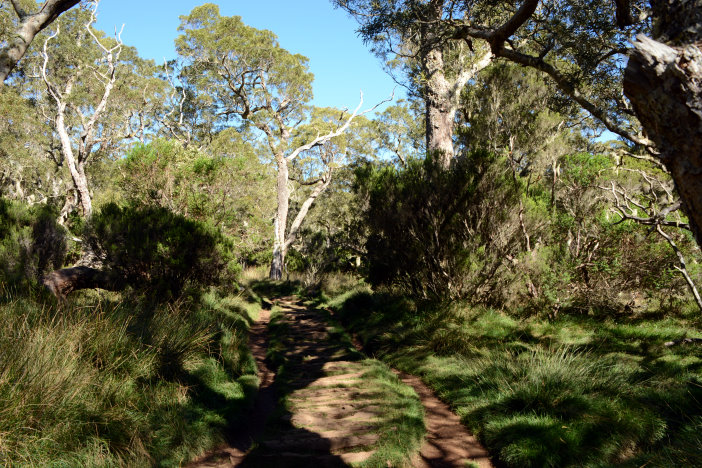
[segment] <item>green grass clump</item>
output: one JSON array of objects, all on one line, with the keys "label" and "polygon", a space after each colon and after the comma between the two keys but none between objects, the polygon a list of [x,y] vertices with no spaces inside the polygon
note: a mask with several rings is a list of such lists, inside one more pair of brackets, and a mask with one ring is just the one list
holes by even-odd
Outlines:
[{"label": "green grass clump", "polygon": [[699,323],[679,317],[664,318],[563,316],[553,321],[535,317],[519,321],[506,313],[484,308],[473,308],[465,305],[433,306],[359,289],[353,293],[327,301],[344,325],[360,337],[366,348],[385,361],[405,371],[419,375],[458,413],[464,423],[477,434],[498,464],[509,467],[628,466],[696,466],[702,464],[699,431],[702,427],[702,348],[694,345],[667,348],[664,342],[688,336],[701,336]]},{"label": "green grass clump", "polygon": [[257,387],[256,368],[246,348],[248,323],[251,319],[235,297],[221,296],[213,290],[201,296],[158,305],[136,298],[121,301],[118,294],[104,296],[91,292],[84,292],[65,306],[58,307],[26,297],[0,297],[0,465],[59,466],[177,466],[219,443],[251,399]]}]

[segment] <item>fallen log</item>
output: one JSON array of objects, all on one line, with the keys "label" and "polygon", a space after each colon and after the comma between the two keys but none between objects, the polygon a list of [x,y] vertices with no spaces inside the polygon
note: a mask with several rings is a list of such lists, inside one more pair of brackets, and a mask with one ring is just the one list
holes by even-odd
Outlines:
[{"label": "fallen log", "polygon": [[698,338],[685,338],[681,339],[667,342],[664,343],[664,346],[669,347],[675,346],[681,344],[698,343],[702,343],[702,339]]},{"label": "fallen log", "polygon": [[111,272],[85,266],[77,266],[56,270],[47,274],[41,283],[61,302],[65,301],[66,295],[74,291],[82,289],[92,289],[96,288],[114,291],[119,291],[124,289],[126,285],[125,281],[117,275]]}]

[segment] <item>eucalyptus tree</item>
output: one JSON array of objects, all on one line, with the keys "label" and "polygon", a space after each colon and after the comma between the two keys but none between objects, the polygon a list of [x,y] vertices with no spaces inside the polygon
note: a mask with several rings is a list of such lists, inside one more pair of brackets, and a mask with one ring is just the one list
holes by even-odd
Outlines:
[{"label": "eucalyptus tree", "polygon": [[372,129],[370,138],[375,144],[378,154],[390,154],[397,164],[405,167],[409,159],[418,157],[426,152],[424,142],[425,131],[421,119],[416,118],[418,111],[411,102],[399,101],[396,105],[390,106],[377,115],[375,119],[370,122]]},{"label": "eucalyptus tree", "polygon": [[461,40],[448,40],[442,20],[453,15],[455,1],[445,0],[333,0],[334,4],[352,14],[360,23],[359,31],[366,41],[370,42],[375,53],[385,60],[391,69],[399,68],[410,82],[409,89],[417,93],[424,103],[426,148],[428,152],[437,155],[444,169],[448,167],[454,154],[453,134],[455,117],[459,106],[461,90],[483,69],[491,63],[492,54],[485,44],[471,43]]},{"label": "eucalyptus tree", "polygon": [[24,55],[35,36],[53,22],[63,13],[78,4],[81,0],[45,0],[35,13],[30,12],[37,7],[36,1],[22,0],[10,0],[15,17],[11,25],[4,25],[2,45],[0,49],[0,88],[17,63]]},{"label": "eucalyptus tree", "polygon": [[[100,119],[107,106],[110,95],[115,85],[117,65],[123,45],[118,34],[113,41],[91,28],[95,21],[98,2],[94,1],[92,10],[83,15],[79,14],[65,25],[66,29],[62,38],[60,25],[45,41],[42,52],[41,75],[51,102],[54,115],[54,128],[58,136],[62,156],[69,170],[83,215],[89,217],[92,213],[92,202],[85,167],[96,146],[106,141],[98,132]],[[59,36],[60,42],[51,42]]]},{"label": "eucalyptus tree", "polygon": [[0,107],[3,113],[3,119],[0,119],[0,197],[21,201],[31,205],[37,203],[56,204],[60,203],[70,183],[52,159],[53,153],[51,145],[51,128],[42,117],[37,102],[26,98],[22,90],[8,84],[0,94]]},{"label": "eucalyptus tree", "polygon": [[181,18],[180,35],[176,40],[176,48],[186,65],[181,73],[182,78],[196,87],[201,96],[206,96],[213,112],[220,117],[223,125],[235,123],[258,131],[276,166],[276,213],[274,219],[273,257],[270,272],[271,279],[281,279],[291,235],[295,236],[307,210],[327,185],[331,173],[327,171],[314,180],[314,188],[302,206],[288,233],[288,220],[290,205],[290,165],[298,159],[344,133],[358,114],[361,104],[350,114],[344,113],[329,127],[304,139],[297,138],[301,124],[309,120],[313,76],[308,69],[308,59],[298,54],[293,54],[280,47],[276,37],[272,32],[253,28],[244,24],[238,16],[222,17],[216,5],[206,4],[196,8],[188,15]]},{"label": "eucalyptus tree", "polygon": [[[595,0],[524,0],[520,2],[474,0],[454,1],[426,0],[333,0],[337,4],[355,15],[361,24],[360,31],[367,41],[381,42],[401,31],[397,21],[404,19],[406,23],[420,23],[437,30],[438,40],[447,45],[462,41],[470,45],[479,40],[487,43],[494,57],[539,70],[554,81],[563,96],[578,104],[608,130],[620,136],[627,144],[642,148],[660,158],[672,175],[698,242],[702,244],[702,182],[698,176],[702,169],[702,125],[702,89],[698,86],[702,75],[702,56],[699,45],[702,34],[702,0],[680,2],[665,0],[617,0],[610,2]],[[412,15],[418,4],[421,8],[441,4],[441,14],[419,19]]]}]

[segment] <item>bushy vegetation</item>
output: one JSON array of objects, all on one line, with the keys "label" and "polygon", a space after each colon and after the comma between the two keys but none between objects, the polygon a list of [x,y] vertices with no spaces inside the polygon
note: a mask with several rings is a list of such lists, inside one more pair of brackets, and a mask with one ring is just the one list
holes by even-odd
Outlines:
[{"label": "bushy vegetation", "polygon": [[[388,288],[420,299],[438,301],[462,298],[480,304],[520,311],[526,315],[535,313],[556,314],[566,312],[608,314],[665,302],[670,308],[690,297],[684,279],[676,270],[679,261],[673,249],[649,227],[626,221],[610,211],[611,196],[601,186],[635,178],[629,173],[618,174],[612,160],[606,156],[587,153],[567,154],[558,158],[558,177],[532,182],[529,174],[521,175],[513,169],[514,160],[478,150],[458,159],[449,170],[441,170],[432,159],[410,162],[403,168],[365,166],[356,172],[356,193],[366,202],[358,220],[364,230],[365,253],[363,273],[371,286]],[[690,235],[680,232],[674,233],[678,247],[697,262],[699,254]],[[701,279],[695,262],[689,269],[695,280]]]},{"label": "bushy vegetation", "polygon": [[86,223],[83,241],[102,262],[102,268],[118,273],[131,288],[124,294],[87,291],[71,294],[67,303],[58,305],[38,288],[42,275],[65,264],[67,248],[67,231],[56,223],[57,213],[46,205],[28,206],[0,199],[0,351],[0,465],[135,466],[146,465],[177,466],[221,442],[249,404],[257,386],[256,368],[247,346],[248,324],[257,317],[258,304],[256,296],[215,287],[224,280],[235,280],[238,263],[228,264],[231,243],[216,229],[158,207],[105,205]]},{"label": "bushy vegetation", "polygon": [[91,251],[103,262],[106,268],[137,289],[150,290],[158,294],[167,293],[176,298],[188,281],[200,285],[216,284],[222,279],[234,280],[239,268],[231,252],[231,242],[216,229],[206,224],[173,213],[165,208],[153,206],[121,206],[111,203],[106,205],[90,219],[85,228],[84,238]]},{"label": "bushy vegetation", "polygon": [[120,183],[124,198],[140,205],[155,206],[167,209],[176,214],[216,226],[230,239],[237,260],[244,265],[263,263],[266,254],[270,255],[270,248],[264,244],[270,234],[271,225],[268,219],[273,209],[268,192],[273,190],[272,179],[251,146],[243,141],[239,132],[225,131],[218,134],[207,151],[189,147],[185,148],[176,140],[158,139],[146,145],[139,145],[131,149],[120,165],[123,178]]},{"label": "bushy vegetation", "polygon": [[455,303],[451,306],[431,307],[401,297],[368,292],[366,286],[326,299],[350,331],[358,334],[368,351],[402,370],[420,375],[461,417],[462,421],[478,435],[498,463],[508,467],[625,466],[692,466],[701,463],[698,432],[702,418],[700,365],[702,354],[697,346],[665,347],[664,342],[688,336],[701,337],[699,318],[694,310],[684,315],[661,320],[658,315],[606,319],[582,316],[568,316],[553,320],[533,317],[527,320],[488,308],[475,308],[465,303]]},{"label": "bushy vegetation", "polygon": [[[622,99],[622,59],[636,33],[665,36],[671,16],[656,7],[641,25],[617,2],[573,2],[566,10],[525,3],[513,23],[494,34],[487,32],[513,14],[512,7],[483,2],[413,2],[337,1],[332,2],[358,18],[362,35],[408,88],[408,98],[376,115],[313,107],[310,60],[281,48],[275,33],[246,26],[240,17],[221,16],[218,5],[206,4],[181,17],[175,59],[158,65],[95,27],[90,7],[71,8],[36,38],[0,93],[0,257],[0,464],[39,466],[180,465],[214,444],[236,423],[256,384],[245,337],[259,300],[241,285],[241,270],[254,265],[244,280],[274,296],[316,291],[373,353],[429,382],[487,445],[498,464],[509,466],[700,466],[702,353],[693,345],[665,346],[665,341],[700,337],[702,299],[695,292],[702,279],[702,255],[685,212],[687,191],[678,192],[669,171],[672,158],[637,134],[664,141],[634,116],[647,106]],[[75,291],[60,305],[41,289],[42,276],[80,261],[99,268],[125,292]],[[14,2],[0,2],[0,36],[10,41],[23,10]],[[300,281],[286,284],[261,281],[267,272]],[[419,442],[419,429],[407,426],[409,446]],[[387,368],[378,365],[377,374],[394,386]],[[485,36],[498,60],[487,60]],[[605,143],[604,127],[620,136]],[[360,276],[369,284],[350,292]],[[285,329],[273,326],[279,344]],[[454,29],[463,20],[477,26]]]},{"label": "bushy vegetation", "polygon": [[397,286],[400,290],[418,297],[437,299],[463,297],[477,292],[495,273],[505,255],[512,250],[516,232],[502,232],[510,207],[516,203],[517,193],[507,171],[502,168],[496,156],[484,151],[477,151],[457,161],[451,170],[442,170],[435,159],[413,160],[401,169],[390,167],[377,169],[369,165],[357,171],[357,191],[368,200],[368,207],[363,214],[363,221],[368,233],[366,243],[368,281],[375,286]]},{"label": "bushy vegetation", "polygon": [[4,282],[6,287],[10,286],[17,291],[25,291],[30,288],[35,288],[43,275],[52,270],[62,266],[67,252],[66,230],[56,222],[57,213],[50,207],[43,205],[28,206],[0,198],[0,282]]}]

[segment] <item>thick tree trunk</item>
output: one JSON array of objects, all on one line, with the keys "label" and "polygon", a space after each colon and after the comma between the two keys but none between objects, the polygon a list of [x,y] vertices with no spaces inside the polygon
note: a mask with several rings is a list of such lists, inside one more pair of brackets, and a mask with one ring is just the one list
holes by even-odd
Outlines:
[{"label": "thick tree trunk", "polygon": [[655,142],[663,162],[671,173],[698,244],[702,245],[702,56],[700,49],[702,35],[702,1],[676,2],[669,0],[651,1],[657,19],[655,27],[656,37],[673,45],[667,45],[642,35],[637,36],[624,76],[624,92],[631,101],[636,114],[649,137]]},{"label": "thick tree trunk", "polygon": [[16,2],[12,2],[20,19],[20,22],[14,34],[5,47],[0,49],[0,87],[21,58],[23,57],[28,47],[38,32],[42,30],[52,22],[62,13],[79,3],[80,0],[48,0],[43,4],[41,8],[37,13],[29,15],[19,8]]},{"label": "thick tree trunk", "polygon": [[426,145],[428,154],[437,158],[443,168],[448,169],[454,156],[453,136],[455,119],[460,102],[461,91],[470,80],[479,72],[491,63],[493,55],[489,50],[481,56],[476,56],[472,48],[462,45],[466,50],[460,51],[459,56],[456,60],[459,65],[453,64],[453,76],[447,78],[447,69],[444,59],[444,41],[431,28],[430,23],[442,19],[444,1],[432,1],[428,13],[427,24],[423,26],[422,32],[424,43],[420,49],[421,66],[425,79],[424,99],[425,103]]},{"label": "thick tree trunk", "polygon": [[97,288],[114,291],[122,290],[126,285],[125,281],[112,273],[85,266],[75,266],[77,267],[66,268],[54,271],[46,275],[43,279],[44,286],[60,301],[64,301],[67,294],[80,289],[92,289]]},{"label": "thick tree trunk", "polygon": [[277,206],[274,221],[274,236],[273,257],[270,270],[269,278],[273,280],[278,280],[282,279],[285,262],[285,257],[287,250],[285,233],[286,229],[290,195],[288,187],[288,171],[287,160],[281,154],[276,157],[278,171],[276,184],[277,188]]},{"label": "thick tree trunk", "polygon": [[443,51],[438,47],[427,52],[423,58],[423,66],[426,77],[425,102],[426,146],[427,152],[438,159],[442,167],[448,169],[454,155],[453,138],[453,128],[456,112],[456,106],[449,99],[451,85],[445,77],[444,70]]}]

